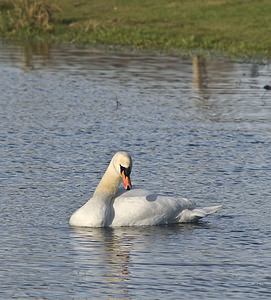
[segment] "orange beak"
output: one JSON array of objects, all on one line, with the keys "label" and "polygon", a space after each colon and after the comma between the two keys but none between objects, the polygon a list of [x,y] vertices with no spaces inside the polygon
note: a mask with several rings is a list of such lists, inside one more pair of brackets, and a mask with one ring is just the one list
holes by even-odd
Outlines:
[{"label": "orange beak", "polygon": [[133,187],[132,186],[131,182],[130,177],[125,175],[124,170],[121,174],[123,182],[123,187],[124,185],[125,190],[129,190]]}]

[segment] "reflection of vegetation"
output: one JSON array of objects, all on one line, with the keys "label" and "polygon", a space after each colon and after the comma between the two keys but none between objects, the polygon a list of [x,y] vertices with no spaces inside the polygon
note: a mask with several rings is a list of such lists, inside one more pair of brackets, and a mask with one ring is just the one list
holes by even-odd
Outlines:
[{"label": "reflection of vegetation", "polygon": [[[97,1],[91,0],[15,0],[11,1],[5,0],[0,0],[0,35],[7,37],[22,37],[21,32],[25,30],[30,38],[36,37],[59,41],[82,43],[103,44],[132,46],[138,48],[151,48],[167,50],[178,49],[190,50],[197,49],[223,51],[231,54],[244,55],[251,55],[259,53],[271,57],[271,39],[267,38],[269,34],[271,0],[251,1],[223,0],[186,0],[180,1],[158,0],[138,0],[134,1],[112,0],[101,0]],[[24,8],[17,9],[9,3],[26,3],[36,7],[42,13],[34,13],[31,7],[30,11]],[[56,11],[56,6],[60,7],[62,11]],[[39,28],[33,31],[32,28]]]},{"label": "reflection of vegetation", "polygon": [[34,61],[33,57],[36,55],[37,55],[41,58],[40,61],[42,64],[49,60],[50,56],[50,45],[49,47],[48,43],[37,43],[31,44],[27,43],[24,45],[24,49],[23,54],[24,52],[23,59],[23,69],[26,70],[31,70],[34,66],[33,61]]},{"label": "reflection of vegetation", "polygon": [[46,0],[12,0],[8,3],[7,1],[3,2],[2,0],[2,10],[6,10],[5,19],[5,24],[6,30],[15,33],[21,32],[25,32],[29,34],[36,32],[47,32],[53,30],[54,14],[59,10],[57,6],[53,4]]},{"label": "reflection of vegetation", "polygon": [[205,58],[197,55],[192,58],[193,74],[193,85],[197,90],[202,92],[203,91],[207,90],[208,86],[207,81],[208,77],[207,73],[206,62]]}]

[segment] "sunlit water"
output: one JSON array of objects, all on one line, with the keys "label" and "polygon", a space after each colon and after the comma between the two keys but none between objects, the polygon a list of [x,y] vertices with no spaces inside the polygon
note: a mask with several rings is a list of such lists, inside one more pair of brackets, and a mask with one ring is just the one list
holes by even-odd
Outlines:
[{"label": "sunlit water", "polygon": [[[235,63],[221,58],[186,58],[67,47],[24,47],[0,43],[0,50],[0,221],[0,299],[7,299],[267,299],[271,298],[271,229],[270,225],[271,197],[271,92],[263,90],[263,86],[270,83],[270,64]],[[184,225],[136,228],[100,229],[71,229],[68,224],[70,214],[90,197],[114,152],[120,149],[129,150],[134,157],[133,185],[166,194],[184,196],[195,200],[199,206],[223,204],[224,210],[195,225]]]}]

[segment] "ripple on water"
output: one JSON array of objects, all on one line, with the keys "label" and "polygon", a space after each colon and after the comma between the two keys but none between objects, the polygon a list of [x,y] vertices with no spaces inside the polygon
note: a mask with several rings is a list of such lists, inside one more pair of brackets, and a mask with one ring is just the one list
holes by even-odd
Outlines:
[{"label": "ripple on water", "polygon": [[[0,204],[1,229],[0,264],[1,289],[0,298],[35,299],[71,299],[114,298],[132,299],[136,298],[157,299],[201,298],[208,299],[270,299],[270,231],[269,227],[271,150],[269,93],[262,89],[269,75],[269,66],[252,63],[239,63],[220,58],[185,58],[174,56],[142,54],[69,47],[35,47],[29,52],[19,45],[1,43],[0,56],[0,170],[1,199]],[[120,149],[127,149],[134,156],[133,185],[168,194],[188,197],[203,205],[223,203],[223,212],[195,225],[107,229],[72,229],[67,225],[70,214],[90,197],[113,153]]]}]

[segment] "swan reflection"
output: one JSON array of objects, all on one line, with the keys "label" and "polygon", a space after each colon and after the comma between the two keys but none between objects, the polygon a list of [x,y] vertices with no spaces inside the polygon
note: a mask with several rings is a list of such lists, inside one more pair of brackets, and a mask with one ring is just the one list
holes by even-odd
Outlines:
[{"label": "swan reflection", "polygon": [[127,234],[125,230],[114,230],[110,228],[75,228],[71,231],[73,247],[75,250],[75,263],[79,276],[81,276],[83,282],[88,282],[95,287],[103,286],[112,297],[116,295],[125,299],[129,299],[127,284],[128,284],[130,272],[129,273],[130,256],[131,246],[132,248],[133,237]]},{"label": "swan reflection", "polygon": [[[160,254],[174,251],[170,248],[176,246],[176,241],[180,240],[185,236],[190,236],[195,229],[209,227],[208,223],[203,223],[196,224],[190,224],[170,226],[125,227],[115,228],[72,228],[70,241],[74,252],[73,256],[76,279],[83,286],[87,286],[94,291],[103,291],[110,297],[114,298],[131,299],[137,280],[146,280],[146,285],[148,281],[148,272],[146,268],[152,269],[156,265],[163,264],[163,258]],[[95,297],[94,293],[91,297]]]}]

